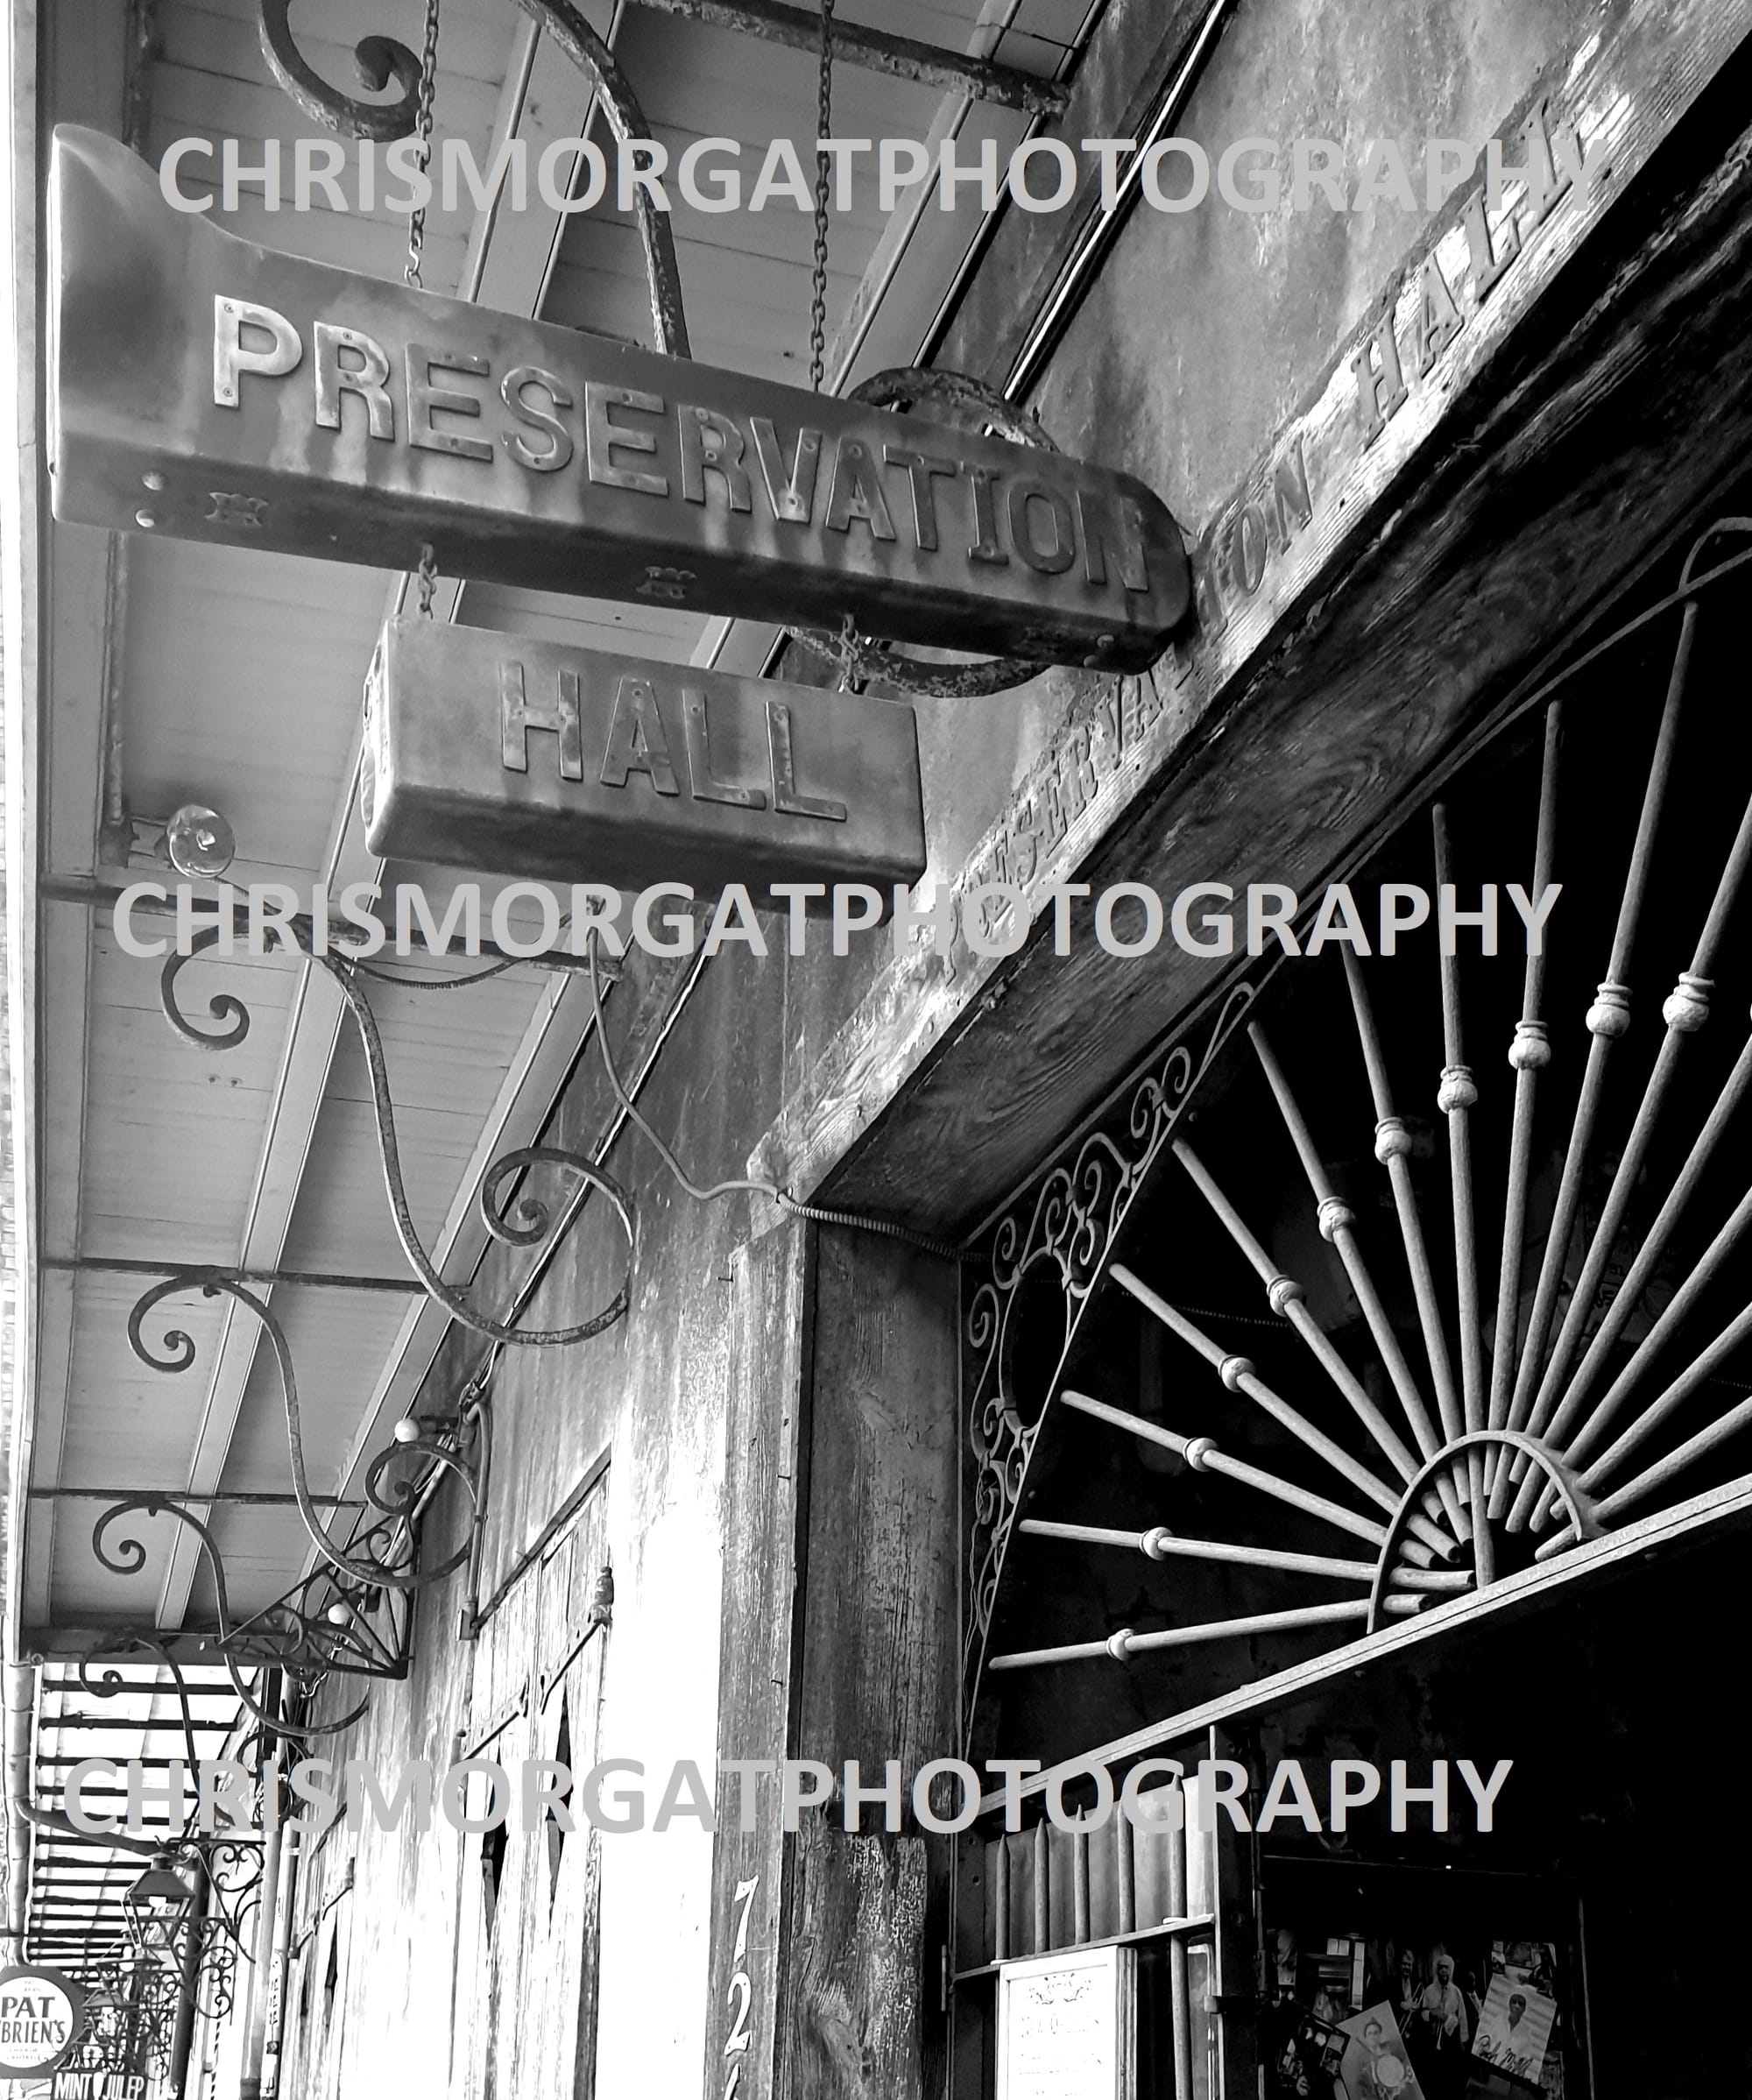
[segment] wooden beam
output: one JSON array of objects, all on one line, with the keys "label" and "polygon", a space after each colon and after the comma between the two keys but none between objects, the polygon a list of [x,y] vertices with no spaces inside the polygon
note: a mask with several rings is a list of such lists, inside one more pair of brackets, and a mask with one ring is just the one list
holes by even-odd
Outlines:
[{"label": "wooden beam", "polygon": [[[902,1773],[901,1832],[887,1835],[882,1806],[864,1806],[861,1831],[847,1832],[841,1814],[809,1815],[794,1839],[787,1938],[795,1952],[784,1992],[778,2100],[812,2100],[845,2089],[845,2035],[859,2036],[859,2087],[887,2100],[925,2100],[937,2090],[929,2067],[945,2055],[948,2026],[941,1979],[947,1957],[950,1841],[918,1828],[908,1790],[915,1771],[957,1750],[959,1472],[956,1419],[958,1290],[954,1264],[887,1240],[824,1226],[818,1234],[813,1343],[807,1578],[802,1593],[801,1750],[840,1771],[856,1758],[866,1785],[880,1785],[888,1758]],[[846,1637],[845,1600],[858,1599],[858,1637]]]},{"label": "wooden beam", "polygon": [[[1049,891],[1064,879],[1147,880],[1169,899],[1192,873],[1241,881],[1262,874],[1314,888],[1509,688],[1515,675],[1589,612],[1741,454],[1752,430],[1742,357],[1751,201],[1735,160],[1703,177],[1657,152],[1689,111],[1699,111],[1700,164],[1713,167],[1735,138],[1731,92],[1709,93],[1752,29],[1740,0],[1635,1],[1614,37],[1556,62],[1501,129],[1508,138],[1544,103],[1549,127],[1587,140],[1596,173],[1553,198],[1480,301],[1474,256],[1478,188],[1459,193],[1329,362],[1324,378],[1200,531],[1201,629],[1143,679],[1082,681],[1063,738],[1032,770],[955,881],[1009,880],[1023,889],[1037,918],[1029,945],[1008,959],[915,948],[876,970],[871,989],[750,1160],[799,1197],[817,1193],[942,1230],[970,1226],[1027,1177],[1074,1110],[1100,1102],[1175,1019],[1212,994],[1219,972],[1168,942],[1141,958],[1106,956],[1085,933],[1065,958],[1052,954]],[[1410,348],[1425,265],[1441,270],[1462,324],[1420,376]],[[1377,418],[1378,336],[1388,311],[1407,349],[1403,399]],[[1250,592],[1235,581],[1233,534],[1247,513],[1270,542]],[[1508,248],[1501,222],[1493,226],[1493,265]],[[1578,446],[1582,428],[1594,433],[1591,468]]]},{"label": "wooden beam", "polygon": [[[727,1773],[731,1762],[799,1755],[800,1665],[809,1511],[816,1228],[797,1220],[731,1255],[731,1337],[727,1408],[717,1784],[726,1798],[720,1810],[712,1853],[711,2013],[706,2022],[706,2089],[717,2093],[725,2084],[726,2050],[744,1990],[747,1991],[744,2082],[752,2093],[774,2092],[789,1951],[791,1849],[757,1783]],[[742,1783],[752,1787],[760,1813],[741,1814],[734,1791]]]}]

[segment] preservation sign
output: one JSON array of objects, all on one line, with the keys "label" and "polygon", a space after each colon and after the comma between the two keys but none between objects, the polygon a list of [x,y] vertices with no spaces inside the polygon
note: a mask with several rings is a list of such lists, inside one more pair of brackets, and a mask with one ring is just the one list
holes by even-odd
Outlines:
[{"label": "preservation sign", "polygon": [[1074,1949],[1001,1965],[999,1974],[996,2100],[1136,2100],[1135,1949],[1112,1946],[1095,1949]]},{"label": "preservation sign", "polygon": [[65,126],[55,131],[51,190],[51,462],[55,515],[80,522],[412,569],[429,542],[444,573],[566,592],[840,628],[967,651],[1136,670],[1155,661],[1190,605],[1189,568],[1178,528],[1162,502],[1134,478],[983,435],[745,377],[270,251],[169,208],[148,165],[101,133]]},{"label": "preservation sign", "polygon": [[54,1969],[20,1966],[0,1971],[0,2080],[32,2079],[43,2082],[72,2049],[81,2030],[84,2000],[81,1987],[71,1978]]},{"label": "preservation sign", "polygon": [[469,866],[496,873],[636,887],[661,875],[706,886],[788,880],[913,883],[927,862],[915,717],[909,705],[585,650],[413,617],[386,623],[368,677],[362,794],[368,842],[374,854]]}]

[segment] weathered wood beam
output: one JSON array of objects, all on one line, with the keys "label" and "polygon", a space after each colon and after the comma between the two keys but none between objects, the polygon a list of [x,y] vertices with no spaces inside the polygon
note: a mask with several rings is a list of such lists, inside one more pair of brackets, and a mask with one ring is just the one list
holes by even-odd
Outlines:
[{"label": "weathered wood beam", "polygon": [[[721,1788],[736,1784],[726,1769],[732,1761],[795,1754],[801,1728],[802,1625],[808,1555],[816,1229],[795,1220],[731,1256],[732,1322],[728,1375],[717,1767]],[[712,2015],[707,2021],[705,2075],[709,2090],[718,2089],[741,1990],[731,1979],[741,1975],[748,1993],[748,2051],[740,2058],[752,2091],[773,2092],[783,2054],[780,2036],[792,1927],[788,1910],[794,1844],[781,1835],[774,1817],[720,1814],[712,1857]]]}]

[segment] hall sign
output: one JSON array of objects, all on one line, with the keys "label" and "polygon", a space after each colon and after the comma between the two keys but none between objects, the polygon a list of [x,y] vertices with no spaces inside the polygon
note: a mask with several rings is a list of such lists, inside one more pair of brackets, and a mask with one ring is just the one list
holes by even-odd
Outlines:
[{"label": "hall sign", "polygon": [[118,143],[87,129],[56,129],[51,187],[51,456],[54,513],[61,520],[411,569],[428,542],[443,573],[561,592],[838,629],[847,615],[864,633],[962,650],[1136,671],[1153,662],[1189,608],[1189,568],[1178,528],[1160,499],[1134,477],[983,435],[749,378],[264,250],[166,205],[150,166]]},{"label": "hall sign", "polygon": [[13,1967],[0,1972],[0,2080],[45,2080],[72,2050],[81,2032],[84,2003],[82,1989],[74,1980],[59,1971],[45,1968]]},{"label": "hall sign", "polygon": [[368,845],[376,856],[468,866],[503,874],[639,887],[657,873],[716,890],[728,880],[912,883],[923,873],[926,858],[916,719],[909,705],[610,654],[410,616],[386,623],[367,679],[362,800]]}]

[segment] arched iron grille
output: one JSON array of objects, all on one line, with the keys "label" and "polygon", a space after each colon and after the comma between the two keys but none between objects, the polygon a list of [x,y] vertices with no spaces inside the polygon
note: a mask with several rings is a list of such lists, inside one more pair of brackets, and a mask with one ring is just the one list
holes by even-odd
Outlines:
[{"label": "arched iron grille", "polygon": [[[1261,959],[999,1224],[964,1324],[970,1474],[964,1708],[970,1746],[1035,1750],[1022,1715],[1053,1715],[1042,1746],[1061,1757],[1277,1665],[1443,1607],[1747,1471],[1752,1402],[1740,1353],[1752,1336],[1751,1179],[1736,1114],[1752,1081],[1752,1036],[1706,1025],[1713,1007],[1747,990],[1741,901],[1752,854],[1752,774],[1738,754],[1731,586],[1752,521],[1729,519],[1697,541],[1671,593],[1565,673],[1542,712],[1523,710],[1386,849],[1353,894],[1368,960],[1339,932],[1297,961]],[[1405,880],[1390,909],[1409,927],[1420,887],[1433,902],[1429,926],[1381,956],[1374,876]],[[1501,897],[1501,951],[1486,964],[1474,913],[1488,880]],[[1526,915],[1511,893],[1532,910],[1560,882],[1537,951],[1508,959]],[[1657,1031],[1629,1029],[1654,980],[1665,992]],[[1444,887],[1460,918],[1451,955],[1438,955]],[[1124,1554],[1128,1574],[1082,1573]],[[1118,1695],[1094,1672],[1133,1679]]]}]

